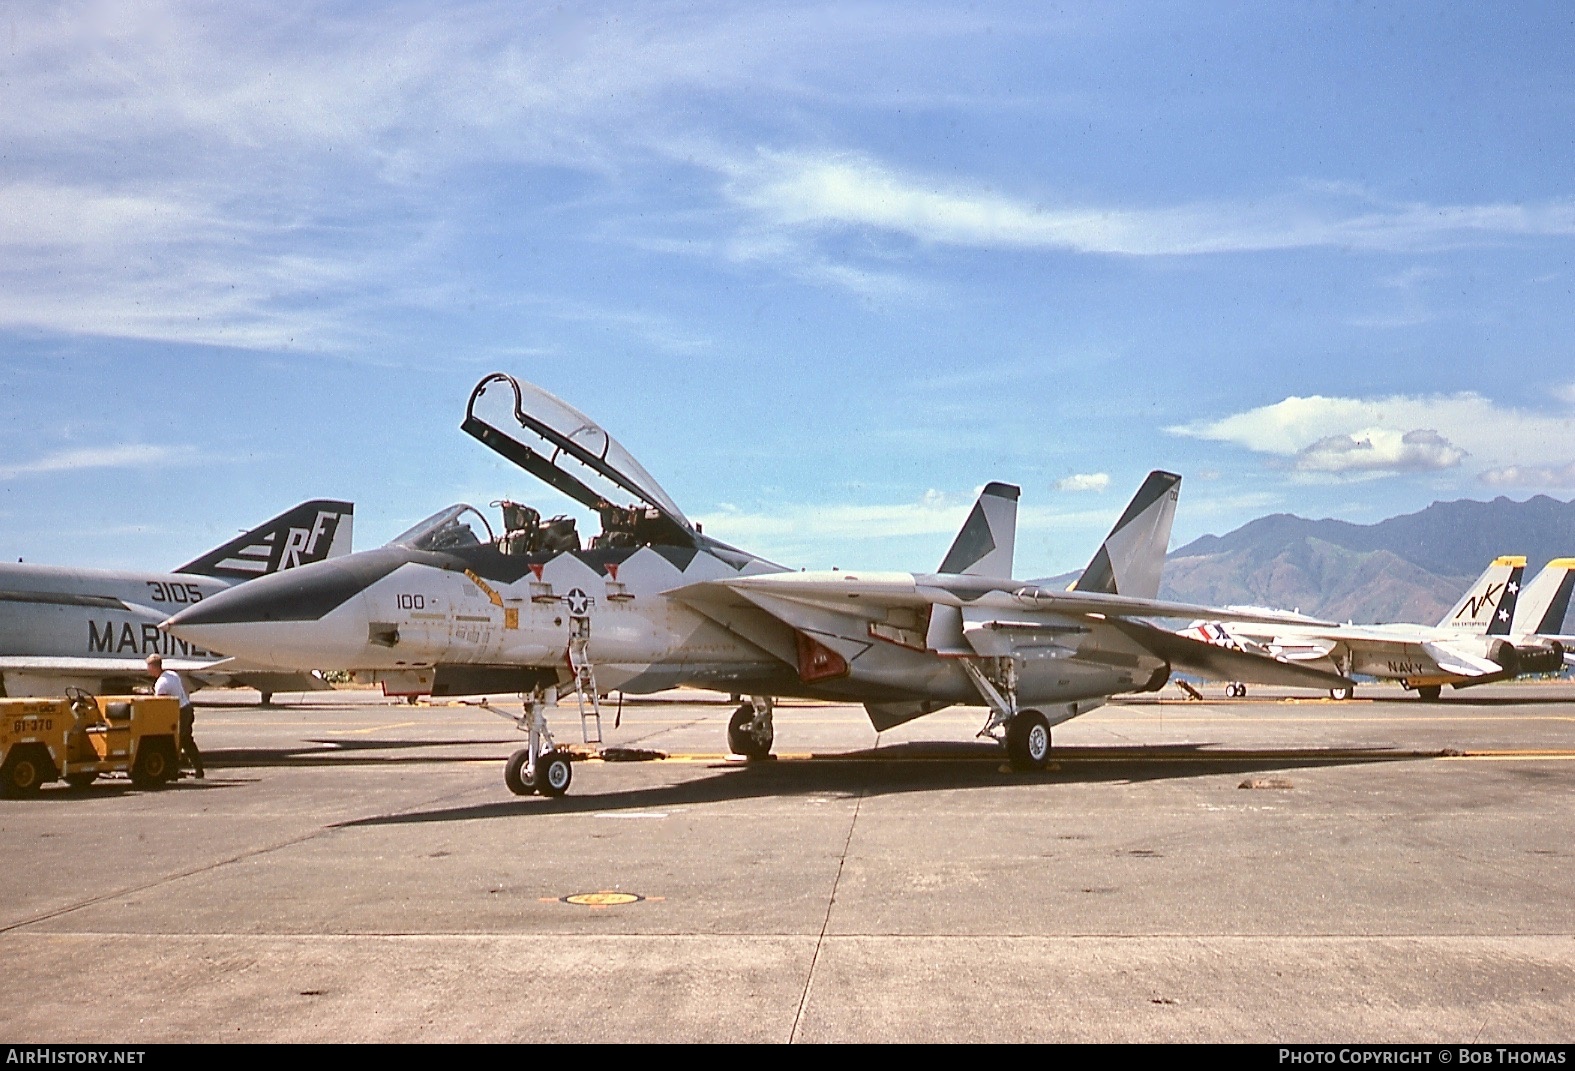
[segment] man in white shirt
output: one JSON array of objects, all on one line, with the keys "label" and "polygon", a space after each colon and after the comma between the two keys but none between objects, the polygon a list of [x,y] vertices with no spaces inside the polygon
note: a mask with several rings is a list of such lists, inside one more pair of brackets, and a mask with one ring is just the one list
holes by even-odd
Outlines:
[{"label": "man in white shirt", "polygon": [[155,653],[148,656],[146,662],[148,675],[155,679],[154,695],[175,698],[179,704],[179,723],[180,749],[184,758],[189,762],[197,779],[203,779],[205,775],[200,753],[193,738],[194,708],[179,676],[174,670],[163,670],[161,655]]}]

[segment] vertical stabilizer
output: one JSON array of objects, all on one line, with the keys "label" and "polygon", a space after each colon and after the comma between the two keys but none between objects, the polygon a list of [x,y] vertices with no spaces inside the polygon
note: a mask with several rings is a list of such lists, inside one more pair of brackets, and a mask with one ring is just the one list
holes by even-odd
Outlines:
[{"label": "vertical stabilizer", "polygon": [[179,573],[212,576],[234,581],[244,580],[350,553],[353,524],[353,503],[315,499],[295,507],[175,570]]},{"label": "vertical stabilizer", "polygon": [[1496,558],[1437,627],[1473,634],[1508,635],[1514,617],[1526,560],[1523,556],[1503,556]]},{"label": "vertical stabilizer", "polygon": [[958,574],[1004,579],[1011,579],[1014,560],[1015,534],[1020,487],[998,482],[991,482],[985,486],[940,566],[937,572],[945,574]]},{"label": "vertical stabilizer", "polygon": [[1526,585],[1516,605],[1513,616],[1512,633],[1516,635],[1560,635],[1575,586],[1575,558],[1559,558],[1549,562],[1530,584]]},{"label": "vertical stabilizer", "polygon": [[1180,475],[1157,470],[1151,472],[1071,590],[1119,594],[1136,598],[1153,599],[1157,597],[1179,492]]}]

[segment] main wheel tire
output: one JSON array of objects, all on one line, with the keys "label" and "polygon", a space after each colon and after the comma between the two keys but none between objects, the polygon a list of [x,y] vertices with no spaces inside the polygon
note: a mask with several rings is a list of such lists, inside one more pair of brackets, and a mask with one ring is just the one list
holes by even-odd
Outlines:
[{"label": "main wheel tire", "polygon": [[565,754],[554,751],[538,758],[536,777],[537,791],[544,796],[554,798],[563,796],[568,789],[572,780],[572,764]]},{"label": "main wheel tire", "polygon": [[1006,744],[1009,762],[1013,769],[1020,771],[1041,771],[1048,765],[1051,748],[1051,732],[1048,722],[1042,714],[1035,710],[1025,710],[1019,712],[1007,725]]},{"label": "main wheel tire", "polygon": [[752,703],[744,703],[731,716],[727,729],[727,740],[730,752],[756,760],[768,757],[772,748],[774,733],[762,738],[749,728],[754,719],[754,708]]},{"label": "main wheel tire", "polygon": [[504,776],[505,784],[513,794],[521,796],[533,795],[536,791],[534,783],[528,776],[526,771],[529,755],[528,749],[521,749],[510,756],[505,767]]},{"label": "main wheel tire", "polygon": [[0,770],[0,794],[8,798],[24,798],[37,795],[45,781],[52,779],[53,769],[47,770],[35,747],[25,746],[15,749]]},{"label": "main wheel tire", "polygon": [[89,786],[96,781],[98,774],[92,771],[85,771],[66,774],[65,780],[71,788],[80,790]]},{"label": "main wheel tire", "polygon": [[1430,685],[1426,686],[1421,686],[1417,688],[1418,695],[1420,700],[1430,702],[1438,701],[1442,693],[1442,686],[1438,685]]},{"label": "main wheel tire", "polygon": [[143,740],[130,773],[133,785],[139,789],[150,790],[160,789],[177,776],[178,767],[174,745],[166,739]]},{"label": "main wheel tire", "polygon": [[1354,696],[1354,686],[1347,686],[1343,687],[1330,689],[1329,694],[1331,699],[1342,700],[1351,700]]}]

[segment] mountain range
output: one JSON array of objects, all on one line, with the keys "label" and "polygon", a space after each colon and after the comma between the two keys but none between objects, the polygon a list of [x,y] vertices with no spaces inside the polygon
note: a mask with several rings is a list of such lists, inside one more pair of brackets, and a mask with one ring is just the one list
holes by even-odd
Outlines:
[{"label": "mountain range", "polygon": [[1206,535],[1168,554],[1160,598],[1212,605],[1248,604],[1290,609],[1332,620],[1372,623],[1406,621],[1433,624],[1443,617],[1493,558],[1507,553],[1527,556],[1527,582],[1550,558],[1575,556],[1575,504],[1540,495],[1519,503],[1502,496],[1488,502],[1469,500],[1437,502],[1420,511],[1365,526],[1332,519],[1312,520],[1289,514],[1275,514],[1256,519],[1223,536]]}]

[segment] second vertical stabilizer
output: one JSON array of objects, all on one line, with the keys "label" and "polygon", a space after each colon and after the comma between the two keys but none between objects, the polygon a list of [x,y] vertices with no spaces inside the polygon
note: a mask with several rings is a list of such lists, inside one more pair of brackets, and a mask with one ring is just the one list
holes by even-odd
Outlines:
[{"label": "second vertical stabilizer", "polygon": [[1526,585],[1514,610],[1512,632],[1516,635],[1557,635],[1562,633],[1564,622],[1575,586],[1575,558],[1560,558],[1550,561],[1531,583]]},{"label": "second vertical stabilizer", "polygon": [[1150,473],[1083,573],[1072,586],[1073,591],[1098,592],[1148,599],[1157,597],[1179,492],[1180,475],[1157,470]]}]

